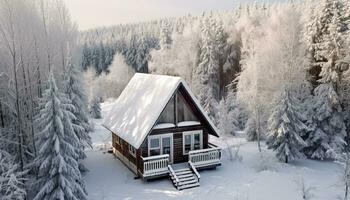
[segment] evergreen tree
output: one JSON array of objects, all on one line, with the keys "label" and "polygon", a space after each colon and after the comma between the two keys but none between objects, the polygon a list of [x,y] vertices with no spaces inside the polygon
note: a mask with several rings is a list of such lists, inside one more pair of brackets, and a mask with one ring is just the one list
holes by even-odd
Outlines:
[{"label": "evergreen tree", "polygon": [[254,118],[253,117],[249,117],[247,121],[245,126],[244,131],[243,130],[245,136],[248,141],[254,141],[258,140],[257,129],[256,123]]},{"label": "evergreen tree", "polygon": [[91,103],[90,112],[91,117],[95,119],[101,119],[102,117],[100,103],[100,97],[94,97]]},{"label": "evergreen tree", "polygon": [[159,44],[161,49],[169,49],[171,45],[172,41],[171,35],[172,33],[170,25],[168,21],[167,20],[163,20],[165,21],[162,21],[160,32]]},{"label": "evergreen tree", "polygon": [[312,77],[313,75],[312,82],[316,87],[318,81],[322,83],[332,83],[338,91],[338,89],[343,69],[337,64],[337,60],[343,59],[345,50],[345,33],[347,29],[342,15],[342,11],[344,7],[342,1],[323,0],[317,8],[313,10],[310,22],[307,27],[307,35],[309,48],[311,68],[309,70]]},{"label": "evergreen tree", "polygon": [[269,119],[268,124],[268,133],[267,144],[269,149],[276,151],[276,156],[278,159],[287,163],[291,160],[305,157],[303,153],[302,154],[302,149],[307,146],[307,145],[300,135],[300,134],[309,128],[303,123],[304,117],[299,111],[297,99],[293,98],[287,91],[282,96]]},{"label": "evergreen tree", "polygon": [[220,34],[217,28],[216,21],[214,17],[210,14],[209,16],[205,16],[201,24],[201,46],[199,60],[199,64],[195,71],[194,78],[195,76],[195,90],[201,103],[209,114],[212,119],[216,118],[214,110],[217,105],[220,94],[219,78],[220,66],[220,51],[223,49],[219,49]]},{"label": "evergreen tree", "polygon": [[238,126],[237,116],[238,110],[234,109],[232,109],[232,105],[231,104],[232,98],[228,96],[228,97],[222,99],[219,103],[218,107],[217,122],[217,126],[219,130],[221,135],[235,135],[237,130],[239,129]]},{"label": "evergreen tree", "polygon": [[[72,64],[70,58],[68,61],[67,69],[64,74],[64,81],[65,79],[64,88],[64,92],[67,96],[71,103],[75,109],[71,111],[75,117],[72,121],[74,131],[76,135],[80,142],[80,147],[76,149],[78,150],[79,159],[85,159],[86,157],[84,150],[85,147],[90,147],[92,146],[91,142],[91,138],[89,134],[91,130],[91,126],[89,123],[89,117],[87,109],[87,101],[82,82],[81,77],[82,75],[75,65]],[[87,169],[79,162],[79,167],[83,172]]]},{"label": "evergreen tree", "polygon": [[34,166],[36,166],[38,173],[37,175],[38,179],[36,183],[38,192],[33,200],[52,199],[58,199],[62,200],[67,199],[78,199],[83,200],[88,198],[84,188],[84,185],[77,160],[78,157],[76,148],[80,148],[79,141],[74,131],[72,120],[75,120],[74,114],[70,111],[75,109],[69,100],[58,90],[52,73],[51,72],[48,82],[48,88],[45,92],[41,101],[39,117],[37,120],[40,131],[38,138],[38,142],[39,150],[38,155],[34,161]]},{"label": "evergreen tree", "polygon": [[[10,154],[4,151],[0,150],[0,199],[5,200],[22,200],[26,199],[26,193],[24,183],[24,174],[26,173],[19,171],[19,167],[14,161],[10,155]],[[1,135],[1,131],[0,129],[0,133]]]},{"label": "evergreen tree", "polygon": [[315,95],[315,99],[313,103],[313,112],[315,126],[313,131],[308,135],[306,142],[308,143],[308,147],[305,151],[308,156],[312,158],[319,159],[331,158],[332,159],[336,158],[336,155],[342,151],[346,143],[344,140],[346,133],[345,125],[343,120],[342,111],[339,100],[338,96],[334,90],[332,84],[321,84],[314,91]]}]

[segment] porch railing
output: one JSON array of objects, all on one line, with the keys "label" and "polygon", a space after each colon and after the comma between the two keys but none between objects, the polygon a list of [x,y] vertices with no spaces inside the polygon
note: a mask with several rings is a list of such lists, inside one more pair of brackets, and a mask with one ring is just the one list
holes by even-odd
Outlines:
[{"label": "porch railing", "polygon": [[146,157],[142,157],[143,165],[143,177],[155,176],[160,175],[167,174],[168,172],[169,159],[169,155],[167,154],[163,155],[153,156]]},{"label": "porch railing", "polygon": [[221,149],[217,147],[215,147],[213,148],[204,149],[198,150],[194,150],[189,152],[189,160],[194,166],[198,168],[203,167],[216,166],[221,164],[220,157],[221,159]]}]

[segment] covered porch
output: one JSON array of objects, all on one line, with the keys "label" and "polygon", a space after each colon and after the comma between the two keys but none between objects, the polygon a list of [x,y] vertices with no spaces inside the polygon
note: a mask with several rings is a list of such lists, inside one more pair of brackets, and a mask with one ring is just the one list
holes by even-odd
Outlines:
[{"label": "covered porch", "polygon": [[[142,179],[147,180],[156,178],[169,176],[172,172],[172,164],[169,153],[168,154],[160,155],[144,157],[141,157],[141,167],[138,172]],[[189,151],[188,156],[188,167],[193,170],[198,170],[214,168],[221,165],[221,148],[215,146],[210,143],[209,148]]]}]

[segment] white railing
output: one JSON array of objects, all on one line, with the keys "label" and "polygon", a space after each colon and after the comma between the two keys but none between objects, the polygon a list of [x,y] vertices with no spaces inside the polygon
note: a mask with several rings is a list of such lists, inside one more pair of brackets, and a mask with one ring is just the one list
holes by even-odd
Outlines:
[{"label": "white railing", "polygon": [[169,155],[168,154],[164,154],[166,155],[153,156],[142,158],[143,162],[143,177],[155,176],[163,174],[167,174],[168,172],[169,159]]},{"label": "white railing", "polygon": [[176,174],[171,166],[172,165],[168,165],[168,168],[170,172],[170,175],[175,179],[175,183],[174,184],[177,189],[179,189],[179,183],[178,185],[179,181],[179,180]]},{"label": "white railing", "polygon": [[199,183],[200,177],[200,175],[195,167],[191,161],[188,162],[188,163],[190,167],[190,168],[195,174],[197,178],[197,179]]},{"label": "white railing", "polygon": [[221,164],[220,160],[221,154],[221,149],[219,148],[207,148],[209,149],[194,150],[189,152],[189,162],[191,162],[194,166],[195,167],[203,167],[217,165]]}]

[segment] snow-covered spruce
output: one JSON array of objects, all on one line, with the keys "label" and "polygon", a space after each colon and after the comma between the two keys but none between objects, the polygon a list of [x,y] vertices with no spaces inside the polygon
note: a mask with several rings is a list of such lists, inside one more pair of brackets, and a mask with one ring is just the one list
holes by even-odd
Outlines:
[{"label": "snow-covered spruce", "polygon": [[232,98],[234,98],[229,96],[225,98],[224,98],[220,101],[218,106],[217,121],[217,126],[219,130],[221,135],[235,135],[235,132],[240,129],[238,128],[239,124],[237,117],[239,111],[234,108]]},{"label": "snow-covered spruce", "polygon": [[342,109],[340,105],[339,99],[331,84],[321,84],[315,89],[314,94],[315,94],[313,106],[313,112],[315,127],[313,131],[309,134],[306,140],[308,146],[305,151],[308,157],[319,159],[323,159],[328,158],[335,159],[337,154],[341,152],[346,144],[344,140],[346,133],[345,126],[342,113]]},{"label": "snow-covered spruce", "polygon": [[39,117],[37,120],[40,131],[38,135],[38,146],[39,148],[38,155],[34,161],[34,165],[37,169],[38,173],[37,176],[38,178],[35,185],[38,190],[34,200],[51,199],[77,199],[82,200],[87,199],[87,195],[85,191],[83,180],[79,169],[79,165],[77,161],[78,156],[76,148],[82,147],[79,144],[79,140],[75,134],[72,122],[75,118],[73,114],[70,110],[74,110],[74,107],[71,103],[58,89],[55,82],[52,72],[49,76],[48,85],[48,89],[46,89],[41,100],[40,111]]},{"label": "snow-covered spruce", "polygon": [[243,131],[245,136],[248,141],[256,141],[258,138],[257,132],[257,128],[255,120],[253,117],[252,117],[248,118],[248,119],[246,123],[246,125]]},{"label": "snow-covered spruce", "polygon": [[269,119],[268,124],[268,133],[267,144],[269,149],[273,149],[276,153],[276,156],[278,159],[287,163],[292,160],[305,157],[303,153],[302,154],[302,149],[307,146],[306,142],[301,138],[300,134],[308,129],[308,128],[303,122],[304,117],[302,115],[299,111],[297,99],[293,98],[289,92],[284,92],[276,106],[272,114]]},{"label": "snow-covered spruce", "polygon": [[90,110],[90,116],[95,119],[101,119],[102,117],[101,110],[100,101],[100,97],[94,97],[91,103]]},{"label": "snow-covered spruce", "polygon": [[[67,96],[71,103],[74,107],[74,110],[70,110],[75,117],[72,121],[72,125],[74,130],[74,132],[79,140],[80,145],[77,149],[78,159],[81,160],[87,158],[83,148],[91,147],[91,138],[89,134],[91,130],[91,126],[89,123],[89,116],[87,108],[87,101],[86,97],[82,83],[81,77],[81,73],[76,66],[72,64],[70,59],[68,59],[68,64],[66,70],[64,74],[64,92]],[[80,162],[79,167],[81,171],[87,171],[86,167]]]},{"label": "snow-covered spruce", "polygon": [[0,199],[3,200],[24,200],[26,197],[26,193],[24,185],[24,172],[20,172],[19,170],[19,166],[18,166],[7,152],[0,150]]},{"label": "snow-covered spruce", "polygon": [[[311,60],[310,67],[311,65],[310,71],[315,71],[315,69],[321,70],[320,74],[311,74],[315,77],[321,76],[320,82],[325,83],[333,83],[337,91],[341,79],[343,68],[337,62],[345,57],[347,52],[346,41],[348,26],[347,28],[345,14],[342,13],[346,7],[343,1],[323,0],[318,4],[317,4],[311,15],[309,22],[306,28],[306,36],[308,43]],[[312,84],[316,84],[316,80],[314,80]]]}]

